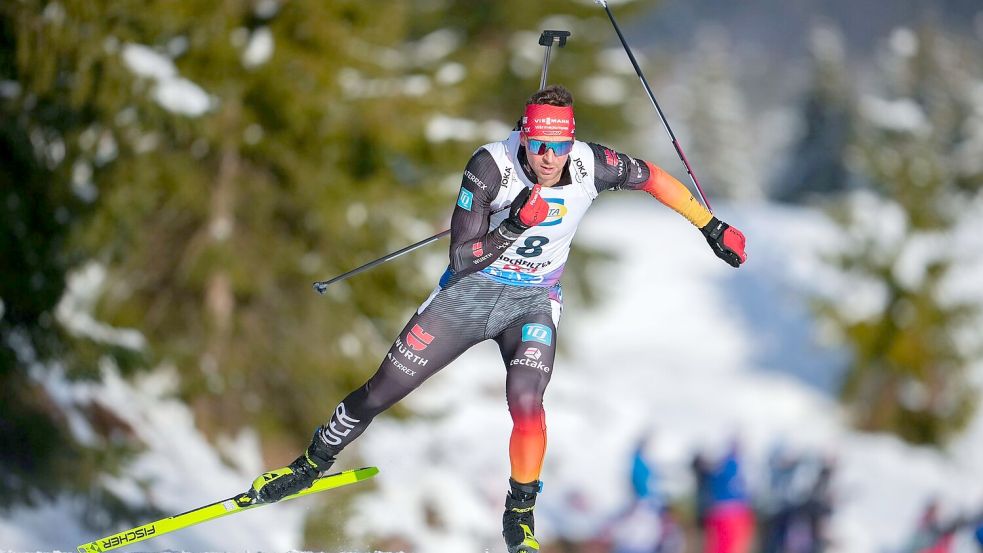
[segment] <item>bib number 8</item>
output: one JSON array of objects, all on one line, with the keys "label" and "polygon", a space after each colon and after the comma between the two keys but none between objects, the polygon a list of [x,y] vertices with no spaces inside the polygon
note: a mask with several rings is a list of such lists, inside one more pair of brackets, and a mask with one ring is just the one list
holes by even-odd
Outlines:
[{"label": "bib number 8", "polygon": [[516,253],[524,257],[535,257],[540,255],[543,251],[543,246],[550,241],[548,238],[541,236],[532,236],[526,238],[523,243],[523,246],[516,249]]}]

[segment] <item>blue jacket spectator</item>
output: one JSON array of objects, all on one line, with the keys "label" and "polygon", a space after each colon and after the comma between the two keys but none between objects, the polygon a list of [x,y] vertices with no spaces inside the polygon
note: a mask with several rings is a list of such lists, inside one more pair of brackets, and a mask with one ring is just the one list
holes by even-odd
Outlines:
[{"label": "blue jacket spectator", "polygon": [[640,499],[650,500],[656,502],[661,502],[661,494],[659,488],[659,476],[656,468],[646,459],[645,450],[647,444],[647,440],[641,440],[634,451],[632,461],[631,478],[632,488],[636,497]]},{"label": "blue jacket spectator", "polygon": [[738,447],[735,440],[726,456],[718,463],[711,467],[708,477],[708,488],[711,501],[704,524],[704,532],[703,549],[704,553],[750,553],[754,541],[755,527],[755,516],[750,504],[741,466]]},{"label": "blue jacket spectator", "polygon": [[746,503],[748,499],[747,489],[741,471],[741,466],[736,448],[732,448],[725,458],[710,472],[708,484],[711,498],[714,503],[734,501]]}]

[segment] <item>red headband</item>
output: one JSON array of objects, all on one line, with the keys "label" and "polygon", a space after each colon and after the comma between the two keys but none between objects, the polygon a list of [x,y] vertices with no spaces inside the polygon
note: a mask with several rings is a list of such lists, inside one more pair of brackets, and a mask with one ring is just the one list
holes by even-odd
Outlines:
[{"label": "red headband", "polygon": [[551,136],[570,138],[574,137],[575,126],[573,106],[556,106],[544,104],[528,104],[525,109],[525,113],[522,119],[522,130],[526,136]]}]

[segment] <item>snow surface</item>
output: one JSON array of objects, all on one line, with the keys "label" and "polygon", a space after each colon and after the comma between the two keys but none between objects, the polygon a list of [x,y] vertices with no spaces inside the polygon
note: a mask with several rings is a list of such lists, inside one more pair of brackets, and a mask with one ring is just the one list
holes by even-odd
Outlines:
[{"label": "snow surface", "polygon": [[[689,458],[698,447],[715,454],[738,436],[751,466],[751,490],[759,489],[767,453],[778,441],[793,449],[835,456],[838,506],[833,519],[836,553],[897,552],[908,537],[923,504],[930,496],[940,497],[948,514],[983,508],[983,415],[945,452],[910,446],[890,436],[850,431],[832,394],[845,353],[818,345],[823,335],[809,316],[805,293],[836,289],[835,277],[820,260],[821,252],[838,244],[839,232],[815,211],[751,204],[717,206],[720,217],[740,227],[748,237],[749,263],[738,271],[717,260],[690,225],[649,198],[625,193],[604,195],[581,226],[579,243],[611,249],[619,258],[597,273],[606,301],[592,310],[569,298],[559,332],[560,353],[546,398],[550,442],[543,474],[545,488],[537,508],[538,534],[546,541],[561,535],[586,538],[628,501],[630,454],[640,435],[654,436],[651,449],[671,493],[680,497],[690,491]],[[509,473],[507,444],[511,424],[504,398],[504,371],[496,348],[486,342],[467,353],[403,401],[415,414],[403,421],[381,416],[336,466],[341,469],[370,464],[380,466],[374,489],[359,496],[348,524],[350,550],[366,552],[370,537],[403,536],[415,551],[501,551],[500,516]],[[261,469],[256,441],[248,434],[240,437],[236,452],[252,452],[249,466],[229,467],[195,429],[188,408],[169,398],[173,374],[165,369],[129,384],[105,366],[106,382],[97,388],[68,387],[54,379],[48,387],[62,388],[61,402],[95,397],[116,408],[152,449],[131,468],[133,478],[148,482],[155,507],[176,513],[240,491]],[[313,505],[305,500],[252,511],[144,542],[140,551],[285,551],[300,547],[303,516]],[[18,509],[0,518],[0,548],[18,551],[64,550],[97,536],[77,522],[83,506],[64,500],[40,509]],[[417,256],[433,279],[440,273],[443,256]],[[979,244],[979,223],[974,223],[956,243]],[[143,497],[132,480],[115,484],[136,502]],[[977,281],[964,277],[964,289],[979,295]],[[965,534],[956,547],[958,553],[973,551]]]},{"label": "snow surface", "polygon": [[910,132],[914,134],[927,135],[932,129],[931,125],[921,107],[914,100],[906,98],[895,100],[887,100],[870,95],[866,95],[862,99],[860,105],[862,114],[872,123],[884,129],[899,132]]},{"label": "snow surface", "polygon": [[120,329],[95,320],[91,313],[95,303],[105,285],[106,273],[105,267],[99,263],[91,262],[69,274],[66,280],[66,292],[60,300],[55,312],[57,320],[70,332],[77,336],[83,336],[101,343],[138,351],[146,347],[146,341],[142,333],[134,329]]},{"label": "snow surface", "polygon": [[[168,516],[230,497],[247,489],[250,481],[263,471],[257,439],[249,432],[229,439],[227,447],[235,447],[235,458],[243,464],[239,467],[231,467],[224,463],[220,454],[195,427],[192,415],[186,405],[172,397],[177,376],[175,371],[163,368],[130,382],[123,380],[111,365],[102,366],[103,383],[99,385],[66,385],[56,372],[43,380],[61,407],[93,401],[113,410],[149,448],[128,470],[126,479],[107,479],[107,486],[131,505],[157,508]],[[287,503],[272,509],[265,507],[210,522],[156,538],[141,550],[228,551],[285,551],[296,547],[302,538],[305,505]],[[146,521],[139,521],[99,534],[81,524],[81,515],[87,507],[80,501],[62,499],[37,509],[19,508],[0,517],[0,548],[15,551],[74,551],[77,545]],[[84,436],[83,422],[74,420],[73,431]],[[146,486],[149,492],[144,494],[140,486]]]}]

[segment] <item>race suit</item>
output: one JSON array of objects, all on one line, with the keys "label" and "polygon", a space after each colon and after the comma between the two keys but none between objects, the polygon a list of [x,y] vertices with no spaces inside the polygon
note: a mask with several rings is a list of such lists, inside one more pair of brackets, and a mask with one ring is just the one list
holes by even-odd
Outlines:
[{"label": "race suit", "polygon": [[538,481],[547,443],[543,395],[553,373],[562,298],[560,280],[578,224],[598,194],[606,190],[645,190],[701,228],[713,217],[681,183],[656,166],[597,144],[576,141],[557,185],[541,188],[541,195],[550,207],[545,221],[517,235],[500,224],[508,217],[511,202],[523,188],[531,188],[536,180],[516,131],[505,140],[480,147],[473,155],[464,172],[451,223],[450,263],[440,282],[397,337],[377,372],[361,387],[349,394],[337,407],[329,422],[318,430],[318,435],[335,454],[361,434],[374,417],[395,403],[472,346],[489,338],[497,341],[506,369],[506,397],[513,424],[510,446],[511,477],[518,482]]}]

